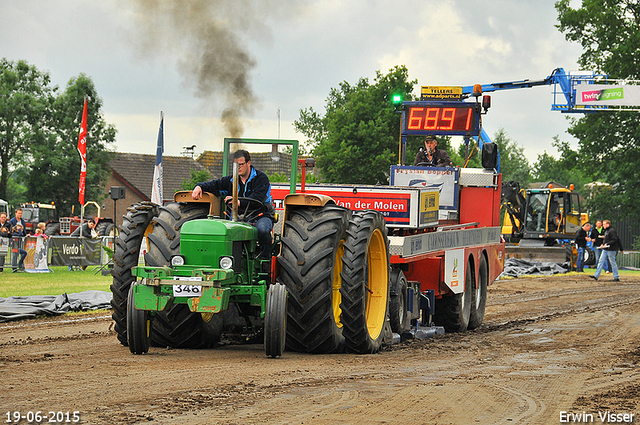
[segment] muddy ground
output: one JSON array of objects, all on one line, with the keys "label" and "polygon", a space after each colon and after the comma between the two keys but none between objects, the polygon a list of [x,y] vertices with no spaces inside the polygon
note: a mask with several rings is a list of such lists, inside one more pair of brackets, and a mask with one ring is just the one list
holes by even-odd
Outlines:
[{"label": "muddy ground", "polygon": [[595,424],[612,419],[640,421],[640,278],[622,277],[622,282],[612,282],[609,275],[603,275],[599,282],[577,275],[495,281],[490,290],[484,325],[475,331],[392,345],[376,355],[310,355],[288,352],[278,359],[266,358],[260,344],[228,345],[209,350],[184,350],[152,348],[147,355],[135,356],[117,342],[110,318],[103,312],[86,316],[66,316],[0,324],[0,421],[5,422],[16,412],[40,411],[51,420],[50,412],[77,412],[83,424],[151,423],[166,424],[469,424],[543,424],[578,423],[578,414]]}]

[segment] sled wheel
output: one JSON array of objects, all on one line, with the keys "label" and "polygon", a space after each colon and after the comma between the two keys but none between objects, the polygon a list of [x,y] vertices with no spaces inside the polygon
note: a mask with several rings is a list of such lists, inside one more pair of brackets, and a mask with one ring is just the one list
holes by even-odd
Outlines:
[{"label": "sled wheel", "polygon": [[283,225],[283,234],[281,238],[281,254],[277,259],[280,272],[279,279],[288,289],[287,318],[287,348],[296,351],[314,353],[332,353],[344,351],[344,340],[340,318],[340,296],[343,247],[350,216],[350,210],[331,204],[323,207],[305,207],[292,209]]},{"label": "sled wheel", "polygon": [[477,282],[474,288],[473,293],[469,323],[468,328],[470,330],[477,328],[482,324],[486,307],[488,280],[489,280],[488,271],[488,264],[485,256],[481,255],[478,277]]},{"label": "sled wheel", "polygon": [[395,268],[391,271],[390,280],[390,284],[389,315],[392,332],[401,334],[406,330],[407,304],[407,282],[403,272],[399,269]]},{"label": "sled wheel", "polygon": [[348,230],[344,248],[341,292],[342,300],[341,308],[342,312],[341,321],[343,325],[343,333],[348,351],[359,354],[376,353],[382,344],[389,300],[389,265],[388,242],[384,217],[377,211],[366,210],[354,212]]},{"label": "sled wheel", "polygon": [[134,354],[142,354],[148,352],[149,347],[151,324],[149,311],[145,310],[139,310],[135,308],[133,288],[134,289],[133,283],[130,287],[127,300],[127,338],[130,351]]},{"label": "sled wheel", "polygon": [[267,356],[274,358],[282,355],[285,347],[286,337],[287,293],[286,287],[282,284],[278,282],[269,286],[267,297],[264,331],[264,338],[265,352]]},{"label": "sled wheel", "polygon": [[473,265],[471,261],[467,260],[465,275],[465,287],[464,291],[458,294],[452,294],[448,296],[444,296],[436,301],[434,319],[435,324],[443,326],[446,332],[463,332],[468,329],[470,317],[472,298],[472,288],[475,288]]}]

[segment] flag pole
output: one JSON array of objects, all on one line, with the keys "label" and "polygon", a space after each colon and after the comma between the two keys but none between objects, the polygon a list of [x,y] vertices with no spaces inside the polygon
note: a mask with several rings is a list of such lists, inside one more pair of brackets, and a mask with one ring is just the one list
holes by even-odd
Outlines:
[{"label": "flag pole", "polygon": [[154,168],[151,197],[151,202],[159,205],[163,205],[163,163],[164,139],[163,124],[164,116],[161,110],[161,119],[157,142],[156,159]]},{"label": "flag pole", "polygon": [[82,237],[82,228],[84,212],[85,195],[86,177],[86,156],[87,122],[87,97],[85,94],[84,101],[84,105],[78,143],[77,147],[81,157],[81,172],[79,186],[79,202],[81,206],[80,237]]}]

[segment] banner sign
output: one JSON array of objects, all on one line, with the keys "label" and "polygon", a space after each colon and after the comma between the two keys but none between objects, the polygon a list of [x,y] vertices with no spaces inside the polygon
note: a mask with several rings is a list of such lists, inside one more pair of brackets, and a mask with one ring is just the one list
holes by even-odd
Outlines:
[{"label": "banner sign", "polygon": [[50,237],[51,257],[51,265],[58,266],[81,266],[100,265],[101,239],[97,239],[70,237]]},{"label": "banner sign", "polygon": [[44,238],[45,237],[25,237],[24,248],[27,253],[24,262],[26,272],[49,272],[47,261],[47,243]]},{"label": "banner sign", "polygon": [[622,85],[606,85],[588,84],[586,85],[580,85],[576,86],[576,105],[603,105],[626,106],[636,106],[640,104],[640,86]]},{"label": "banner sign", "polygon": [[458,206],[458,199],[456,195],[458,192],[459,170],[455,168],[445,167],[428,167],[406,166],[397,166],[393,165],[391,168],[391,186],[398,186],[421,187],[434,188],[439,191],[439,210],[457,210]]}]

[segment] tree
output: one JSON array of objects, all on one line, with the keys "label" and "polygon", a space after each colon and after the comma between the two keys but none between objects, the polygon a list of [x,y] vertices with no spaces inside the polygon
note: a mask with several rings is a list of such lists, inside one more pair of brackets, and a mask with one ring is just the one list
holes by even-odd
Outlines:
[{"label": "tree", "polygon": [[[618,205],[607,214],[610,218],[613,214],[620,218],[638,218],[636,202],[640,195],[640,186],[636,184],[640,177],[640,118],[637,112],[622,111],[592,113],[574,121],[569,133],[579,139],[580,161],[584,173],[595,180],[606,181],[614,186],[615,190],[608,194],[604,192],[594,195],[591,205]],[[640,5],[637,1],[619,0],[583,0],[580,8],[570,8],[570,0],[562,0],[555,3],[560,17],[558,27],[568,40],[580,43],[585,50],[578,61],[582,67],[617,78],[640,79]]]},{"label": "tree", "polygon": [[100,201],[106,197],[104,183],[108,177],[108,167],[112,154],[106,147],[115,141],[116,130],[114,126],[106,123],[102,114],[102,100],[98,96],[93,81],[83,73],[76,78],[72,78],[68,83],[63,93],[56,97],[51,107],[51,113],[47,131],[39,142],[31,145],[30,150],[32,162],[27,182],[29,198],[43,202],[55,202],[60,215],[70,215],[72,205],[78,205],[78,188],[80,172],[80,156],[77,150],[78,139],[85,95],[88,99],[87,140],[87,170],[85,200],[90,201]]},{"label": "tree", "polygon": [[493,142],[497,144],[500,160],[500,170],[502,174],[502,182],[513,181],[517,181],[521,187],[526,187],[529,183],[531,179],[531,167],[527,159],[524,154],[524,148],[519,145],[509,137],[504,128],[499,128],[493,137]]},{"label": "tree", "polygon": [[538,160],[533,166],[533,176],[536,181],[544,182],[545,181],[554,181],[566,186],[573,184],[576,190],[580,192],[585,184],[589,181],[582,169],[579,163],[579,153],[571,148],[567,142],[561,142],[556,135],[552,144],[560,154],[560,158],[557,159],[545,151],[542,155],[538,155]]},{"label": "tree", "polygon": [[333,183],[345,183],[368,184],[387,183],[390,165],[398,161],[398,149],[400,125],[400,115],[396,113],[391,99],[393,94],[401,94],[404,100],[410,100],[413,87],[418,81],[408,81],[408,69],[403,66],[395,66],[385,76],[377,70],[373,85],[366,78],[362,78],[353,86],[346,81],[341,83],[338,89],[332,89],[326,101],[324,116],[310,108],[301,111],[299,119],[294,122],[295,130],[307,136],[313,148],[313,153],[324,178]]},{"label": "tree", "polygon": [[211,180],[211,174],[206,170],[196,170],[190,169],[190,179],[184,179],[181,185],[181,190],[192,190],[199,183]]},{"label": "tree", "polygon": [[49,112],[53,99],[54,88],[50,87],[50,77],[48,73],[39,71],[35,66],[30,65],[25,61],[12,62],[3,57],[0,61],[0,198],[7,199],[7,190],[10,168],[28,163],[28,152],[31,147],[42,142],[45,137],[46,122],[49,118]]}]

